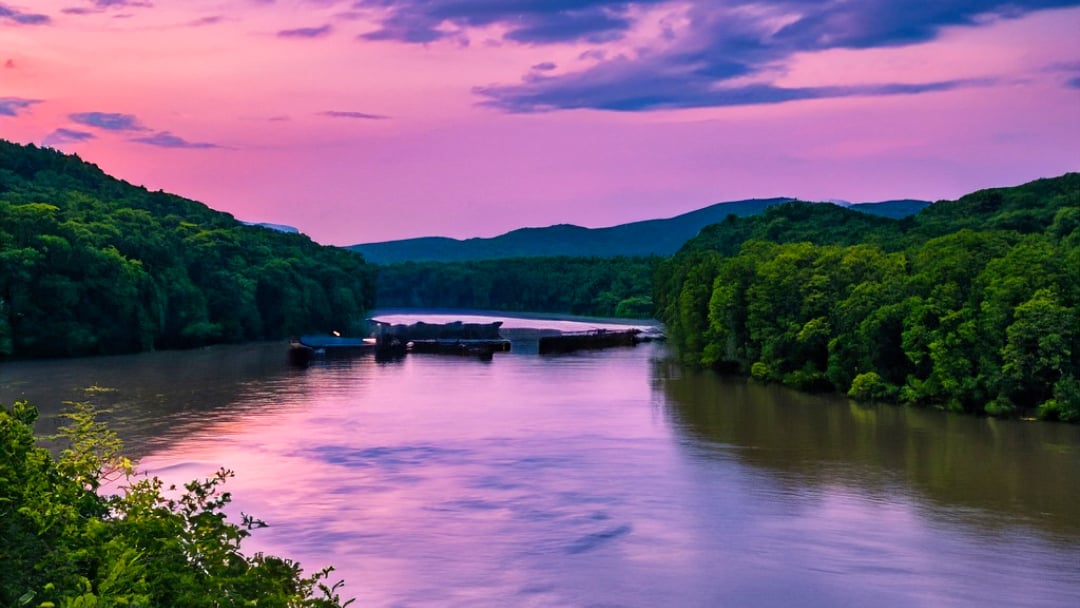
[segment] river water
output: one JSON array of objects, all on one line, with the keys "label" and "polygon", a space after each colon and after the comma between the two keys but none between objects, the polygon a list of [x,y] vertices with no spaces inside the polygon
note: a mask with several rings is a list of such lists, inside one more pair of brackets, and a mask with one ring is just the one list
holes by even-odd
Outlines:
[{"label": "river water", "polygon": [[233,511],[253,514],[271,523],[248,540],[247,548],[294,557],[311,569],[333,564],[360,606],[1080,606],[1080,426],[991,420],[886,406],[858,406],[836,396],[812,396],[680,368],[660,344],[558,356],[500,352],[492,361],[415,354],[388,364],[365,358],[329,360],[301,370],[285,366],[284,344],[273,343],[121,357],[0,364],[0,402],[30,397],[45,413],[41,431],[51,430],[59,401],[84,399],[112,408],[109,419],[148,471],[175,483],[210,474],[222,466],[232,469]]}]

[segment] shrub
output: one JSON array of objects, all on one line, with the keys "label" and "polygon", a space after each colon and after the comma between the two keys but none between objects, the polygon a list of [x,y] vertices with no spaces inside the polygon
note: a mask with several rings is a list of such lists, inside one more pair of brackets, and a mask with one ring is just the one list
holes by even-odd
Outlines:
[{"label": "shrub", "polygon": [[898,388],[884,381],[878,373],[874,372],[867,372],[858,375],[853,379],[851,387],[847,394],[851,398],[860,401],[876,401],[893,400],[897,397]]},{"label": "shrub", "polygon": [[[0,605],[46,608],[108,606],[168,606],[191,608],[258,605],[285,608],[342,608],[353,601],[342,601],[337,592],[341,584],[326,585],[331,567],[305,577],[296,561],[262,554],[246,555],[240,551],[241,541],[264,523],[245,515],[240,525],[229,522],[223,512],[231,497],[221,486],[233,474],[223,468],[209,479],[192,481],[179,490],[155,477],[137,476],[132,462],[121,455],[118,437],[97,420],[92,406],[76,405],[58,438],[68,445],[57,457],[37,446],[32,426],[37,417],[36,409],[22,401],[0,409],[0,562]],[[101,490],[108,481],[123,491],[112,495]]]}]

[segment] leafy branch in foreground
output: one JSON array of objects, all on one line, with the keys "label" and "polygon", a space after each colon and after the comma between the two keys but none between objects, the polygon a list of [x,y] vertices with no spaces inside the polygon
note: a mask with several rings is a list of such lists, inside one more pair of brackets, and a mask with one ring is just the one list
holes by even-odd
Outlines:
[{"label": "leafy branch in foreground", "polygon": [[[177,606],[183,608],[261,606],[288,608],[342,608],[354,602],[338,596],[342,583],[329,584],[332,567],[305,576],[297,561],[257,553],[248,557],[241,552],[241,541],[265,523],[245,514],[239,526],[228,521],[224,512],[232,497],[221,488],[233,472],[223,469],[210,478],[188,482],[181,491],[157,478],[137,475],[133,463],[121,455],[120,439],[99,420],[92,405],[74,404],[58,437],[69,445],[55,458],[48,450],[38,447],[32,426],[38,416],[37,409],[25,402],[16,402],[12,407],[0,407],[0,564],[0,605],[46,608],[73,608]],[[119,487],[119,494],[105,491],[107,487]]]}]

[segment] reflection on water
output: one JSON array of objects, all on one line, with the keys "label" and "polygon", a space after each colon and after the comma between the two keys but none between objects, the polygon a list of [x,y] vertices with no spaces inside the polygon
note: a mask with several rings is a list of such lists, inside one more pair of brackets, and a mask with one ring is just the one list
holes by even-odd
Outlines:
[{"label": "reflection on water", "polygon": [[885,606],[1080,606],[1080,514],[1074,507],[1080,491],[1080,429],[1063,425],[1007,423],[895,408],[869,408],[684,370],[667,361],[662,347],[653,345],[553,357],[507,353],[487,363],[461,358],[414,355],[383,365],[369,358],[324,361],[302,371],[284,365],[284,345],[270,344],[118,358],[0,365],[0,400],[24,394],[43,405],[92,384],[118,389],[92,396],[113,406],[114,423],[144,457],[142,467],[175,482],[210,473],[221,465],[237,470],[231,485],[236,508],[270,521],[248,547],[296,557],[311,568],[333,563],[363,606]]},{"label": "reflection on water", "polygon": [[978,418],[910,408],[860,405],[845,399],[798,394],[777,386],[763,386],[708,373],[688,371],[665,361],[657,362],[653,376],[661,381],[674,425],[693,438],[701,453],[728,457],[769,471],[773,477],[801,484],[846,484],[881,495],[918,491],[952,514],[954,509],[970,509],[956,515],[970,522],[982,520],[980,510],[1009,514],[1007,518],[987,516],[985,522],[992,525],[1030,524],[1073,541],[1080,533],[1080,428],[1075,426]]}]

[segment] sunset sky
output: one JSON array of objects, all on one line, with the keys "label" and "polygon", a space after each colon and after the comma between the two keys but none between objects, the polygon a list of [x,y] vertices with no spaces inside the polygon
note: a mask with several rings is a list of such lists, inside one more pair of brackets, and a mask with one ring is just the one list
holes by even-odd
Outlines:
[{"label": "sunset sky", "polygon": [[577,0],[0,0],[0,138],[70,151],[133,183],[190,197],[246,220],[291,224],[321,243],[341,245],[427,235],[491,236],[519,227],[566,223],[599,226],[674,215],[725,200],[772,196],[870,201],[898,198],[952,199],[967,192],[1080,170],[1080,0],[758,0]]}]

